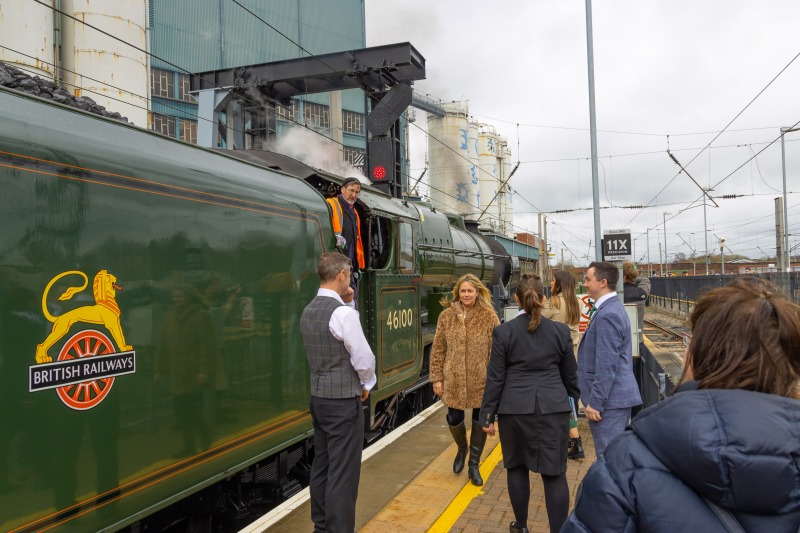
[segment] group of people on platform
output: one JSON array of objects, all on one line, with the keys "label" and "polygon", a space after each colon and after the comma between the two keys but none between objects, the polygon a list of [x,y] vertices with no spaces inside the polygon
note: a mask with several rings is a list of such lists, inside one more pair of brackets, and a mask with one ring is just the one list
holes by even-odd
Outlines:
[{"label": "group of people on platform", "polygon": [[[692,336],[677,394],[631,419],[632,409],[643,403],[633,372],[631,322],[617,293],[618,269],[609,262],[592,262],[583,282],[594,303],[584,335],[578,332],[580,313],[573,275],[563,270],[553,273],[549,300],[540,277],[523,275],[512,292],[520,313],[501,325],[487,288],[472,274],[463,275],[443,300],[431,352],[429,381],[447,409],[446,421],[457,448],[452,470],[459,475],[466,465],[470,482],[478,487],[484,483],[479,467],[487,436],[499,433],[514,519],[510,532],[528,532],[529,472],[541,474],[550,531],[797,531],[800,520],[800,309],[765,282],[741,277],[727,287],[712,290],[699,300],[691,317]],[[374,356],[363,333],[354,302],[357,287],[354,266],[364,267],[357,212],[352,208],[361,183],[345,182],[333,216],[337,235],[344,234],[343,253],[325,253],[317,263],[321,289],[302,314],[301,330],[311,369],[311,404],[315,454],[311,474],[311,515],[315,531],[354,532],[364,426],[362,404],[376,382]],[[586,474],[572,514],[566,472],[568,458],[580,459],[586,455],[576,426],[579,401],[583,405],[598,460]],[[647,278],[639,279],[633,264],[624,265],[624,301],[640,306],[639,331],[650,286]],[[464,417],[471,409],[469,439]]]},{"label": "group of people on platform", "polygon": [[[469,448],[468,476],[473,484],[482,485],[479,465],[486,434],[495,435],[495,418],[499,422],[504,465],[507,470],[508,491],[515,517],[510,531],[526,531],[530,491],[529,472],[539,473],[543,482],[547,514],[552,531],[559,531],[569,512],[569,489],[566,478],[567,457],[578,459],[585,455],[577,427],[577,407],[582,401],[599,458],[610,440],[625,431],[633,407],[642,403],[633,371],[631,329],[628,317],[615,291],[619,271],[612,263],[592,262],[584,280],[590,297],[595,301],[590,322],[582,339],[578,329],[581,312],[575,292],[576,280],[568,271],[557,271],[552,275],[550,300],[545,297],[544,284],[539,276],[522,276],[513,293],[520,311],[515,318],[500,325],[485,286],[470,273],[458,279],[450,300],[441,301],[446,308],[440,315],[431,353],[430,376],[434,391],[448,408],[447,422],[458,448],[453,467],[455,473],[461,472]],[[472,408],[472,425],[468,449],[464,421],[464,410]]]}]

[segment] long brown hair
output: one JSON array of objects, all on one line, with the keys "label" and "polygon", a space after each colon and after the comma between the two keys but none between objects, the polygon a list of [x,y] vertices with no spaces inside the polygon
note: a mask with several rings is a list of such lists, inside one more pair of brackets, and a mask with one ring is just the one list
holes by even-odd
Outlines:
[{"label": "long brown hair", "polygon": [[453,288],[451,293],[447,295],[440,300],[440,304],[445,308],[449,307],[455,302],[459,302],[459,290],[462,284],[466,282],[470,283],[477,290],[476,305],[488,308],[492,308],[492,298],[489,291],[476,275],[470,274],[464,274],[458,279]]},{"label": "long brown hair", "polygon": [[[566,324],[571,325],[578,324],[580,319],[580,309],[575,291],[576,281],[574,275],[567,271],[559,270],[554,273],[553,277],[555,281],[550,304],[555,309],[560,310],[562,299],[565,303]],[[561,294],[561,298],[556,297]]]},{"label": "long brown hair", "polygon": [[530,318],[530,321],[527,328],[528,332],[534,332],[538,327],[541,321],[541,317],[543,306],[544,287],[542,281],[538,276],[532,275],[524,274],[516,285],[515,293],[521,306]]},{"label": "long brown hair", "polygon": [[759,279],[737,278],[727,286],[709,291],[698,302],[691,316],[692,337],[687,353],[685,368],[679,384],[689,380],[698,380],[700,389],[741,389],[797,398],[800,379],[800,307],[785,298],[777,286]]}]

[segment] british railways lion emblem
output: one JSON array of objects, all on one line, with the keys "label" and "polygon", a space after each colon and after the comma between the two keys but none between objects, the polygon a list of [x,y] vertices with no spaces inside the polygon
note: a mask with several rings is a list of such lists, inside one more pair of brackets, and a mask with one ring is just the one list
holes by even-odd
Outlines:
[{"label": "british railways lion emblem", "polygon": [[[47,297],[52,286],[59,280],[70,275],[83,277],[83,285],[69,288],[59,297],[60,302],[68,300],[88,287],[88,278],[84,272],[73,270],[56,275],[47,285],[42,296],[42,310],[46,319],[53,324],[51,332],[42,343],[37,346],[35,355],[36,365],[29,367],[29,391],[34,392],[42,390],[55,389],[62,402],[74,410],[87,410],[96,406],[109,394],[116,376],[135,372],[135,353],[132,347],[126,343],[120,320],[120,310],[116,300],[116,291],[122,289],[116,285],[117,277],[101,269],[94,277],[92,288],[95,304],[78,307],[54,317],[47,308]],[[73,326],[79,323],[101,325],[110,334],[113,341],[102,331],[95,329],[85,329],[76,333],[62,344],[55,363],[48,351],[65,337]]]}]

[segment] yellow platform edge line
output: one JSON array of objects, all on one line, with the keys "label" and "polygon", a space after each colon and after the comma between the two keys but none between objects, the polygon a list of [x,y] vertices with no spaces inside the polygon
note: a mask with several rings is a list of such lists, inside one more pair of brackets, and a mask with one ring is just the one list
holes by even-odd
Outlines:
[{"label": "yellow platform edge line", "polygon": [[647,336],[643,335],[643,337],[644,343],[651,352],[652,353],[656,351],[657,351],[657,349],[655,345]]},{"label": "yellow platform edge line", "polygon": [[[455,523],[462,514],[472,500],[478,495],[483,494],[482,487],[475,486],[471,482],[467,482],[461,490],[432,526],[428,529],[428,533],[446,533]],[[502,458],[502,451],[499,441],[492,451],[482,464],[480,468],[481,476],[486,481]]]}]

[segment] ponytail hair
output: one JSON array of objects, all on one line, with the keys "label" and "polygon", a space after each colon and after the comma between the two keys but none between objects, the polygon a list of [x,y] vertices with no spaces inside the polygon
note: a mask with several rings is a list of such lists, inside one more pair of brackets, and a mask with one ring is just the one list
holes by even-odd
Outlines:
[{"label": "ponytail hair", "polygon": [[516,285],[515,293],[521,306],[530,318],[530,321],[527,330],[532,333],[537,329],[541,321],[543,305],[544,286],[540,277],[535,275],[524,274]]}]

